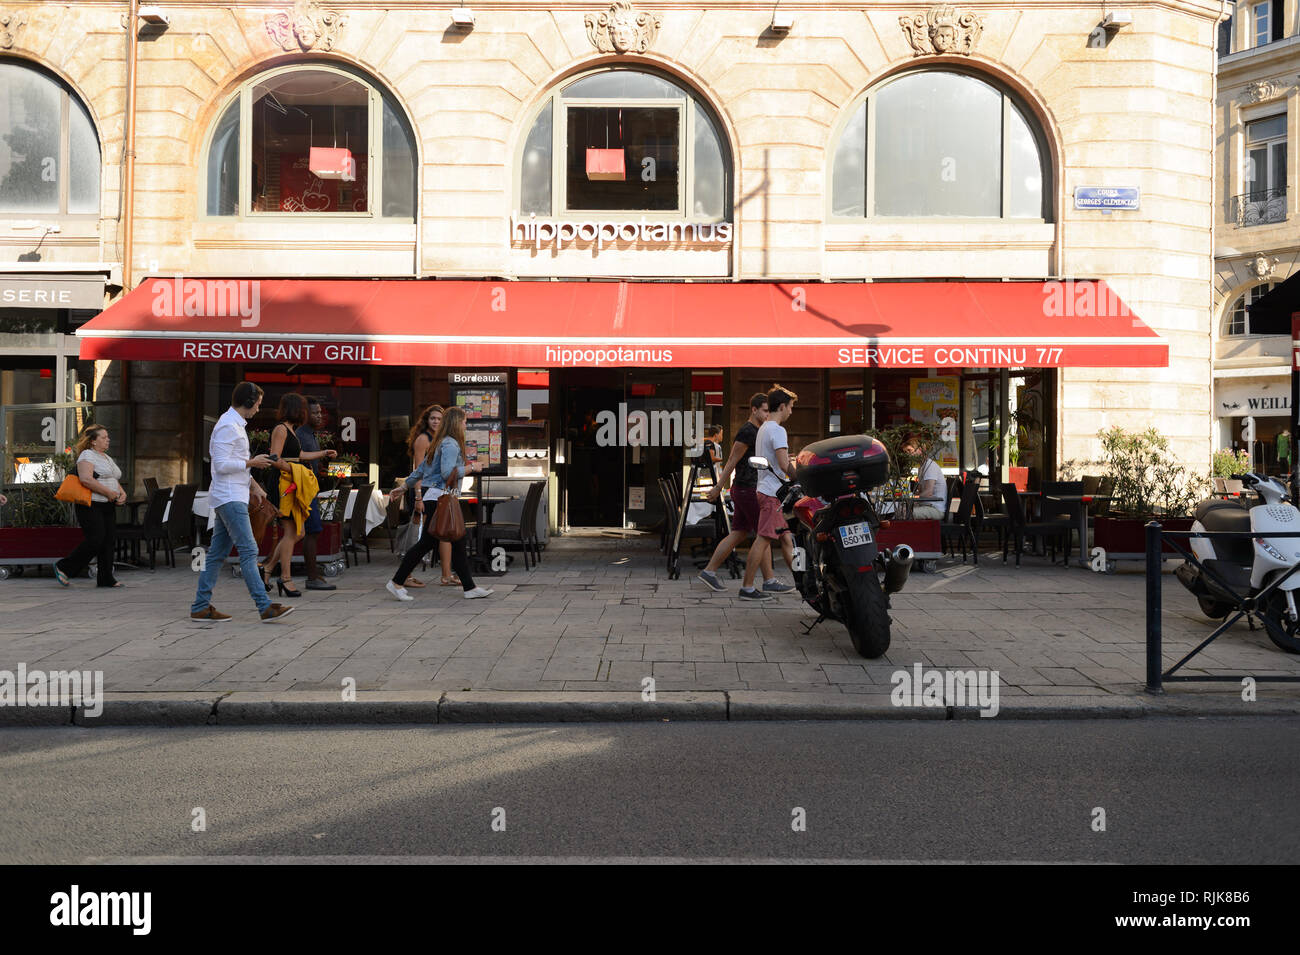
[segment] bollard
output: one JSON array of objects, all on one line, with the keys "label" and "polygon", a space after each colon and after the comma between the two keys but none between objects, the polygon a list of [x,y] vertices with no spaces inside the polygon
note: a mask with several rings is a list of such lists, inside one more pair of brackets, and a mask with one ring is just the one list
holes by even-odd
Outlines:
[{"label": "bollard", "polygon": [[1162,604],[1161,577],[1162,553],[1161,526],[1158,522],[1152,521],[1145,525],[1146,537],[1146,585],[1147,681],[1146,690],[1151,693],[1162,693],[1161,677],[1162,672],[1161,625]]}]

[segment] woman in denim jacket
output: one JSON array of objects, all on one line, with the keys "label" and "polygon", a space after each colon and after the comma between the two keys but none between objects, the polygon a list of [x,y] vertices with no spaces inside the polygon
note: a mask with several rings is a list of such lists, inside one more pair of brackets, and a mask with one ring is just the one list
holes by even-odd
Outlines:
[{"label": "woman in denim jacket", "polygon": [[[453,472],[458,472],[458,477],[480,469],[477,462],[467,465],[467,453],[465,445],[465,411],[457,406],[447,409],[421,464],[389,496],[395,500],[418,482],[424,487],[425,517],[424,532],[419,542],[408,550],[397,572],[385,587],[396,599],[404,601],[414,600],[403,586],[414,568],[439,541],[432,535],[437,501],[448,489]],[[462,584],[465,597],[471,599],[489,596],[493,590],[476,586],[471,576],[465,540],[452,541],[452,564]]]}]

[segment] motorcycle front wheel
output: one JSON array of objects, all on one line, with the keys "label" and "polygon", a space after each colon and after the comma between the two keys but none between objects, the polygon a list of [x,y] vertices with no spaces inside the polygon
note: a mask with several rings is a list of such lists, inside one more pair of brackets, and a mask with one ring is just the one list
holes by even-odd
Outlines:
[{"label": "motorcycle front wheel", "polygon": [[1270,640],[1279,648],[1289,653],[1300,653],[1300,621],[1293,622],[1288,617],[1285,595],[1276,590],[1271,596],[1262,614],[1263,621]]},{"label": "motorcycle front wheel", "polygon": [[864,658],[873,659],[882,656],[890,646],[890,629],[891,621],[888,613],[887,598],[875,572],[871,571],[854,576],[844,596],[845,608],[845,621],[855,650]]}]

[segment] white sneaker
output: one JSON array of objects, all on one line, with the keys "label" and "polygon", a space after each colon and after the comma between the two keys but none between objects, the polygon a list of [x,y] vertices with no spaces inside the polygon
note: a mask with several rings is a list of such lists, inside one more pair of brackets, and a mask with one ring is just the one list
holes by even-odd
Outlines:
[{"label": "white sneaker", "polygon": [[415,599],[409,595],[405,588],[397,586],[391,579],[386,583],[386,588],[398,601],[412,601]]},{"label": "white sneaker", "polygon": [[478,586],[468,591],[465,591],[463,595],[467,599],[484,598],[489,596],[495,592],[491,589]]}]

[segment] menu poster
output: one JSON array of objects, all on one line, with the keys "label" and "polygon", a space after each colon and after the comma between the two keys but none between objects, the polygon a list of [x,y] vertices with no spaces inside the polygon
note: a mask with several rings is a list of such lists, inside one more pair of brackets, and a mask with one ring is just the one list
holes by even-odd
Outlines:
[{"label": "menu poster", "polygon": [[466,437],[466,447],[470,459],[478,461],[486,474],[490,468],[498,467],[504,462],[503,447],[503,430],[500,422],[467,424]]},{"label": "menu poster", "polygon": [[309,156],[284,153],[280,157],[279,190],[279,211],[293,212],[310,211],[326,212],[349,211],[366,211],[366,158],[357,160],[357,177],[355,181],[323,180],[314,175],[309,168]]},{"label": "menu poster", "polygon": [[470,460],[478,462],[482,470],[478,473],[484,476],[508,476],[508,447],[506,425],[509,380],[507,372],[451,372],[449,378],[451,403],[466,412],[466,445]]},{"label": "menu poster", "polygon": [[956,441],[957,425],[960,420],[960,410],[958,400],[960,381],[957,376],[942,376],[931,378],[910,378],[911,392],[911,417],[918,422],[939,425],[948,440],[941,440],[932,452],[933,459],[943,468],[956,468],[958,464]]},{"label": "menu poster", "polygon": [[472,420],[488,418],[501,418],[502,400],[501,392],[497,389],[487,390],[475,390],[458,390],[455,401],[456,405],[465,408],[467,419]]}]

